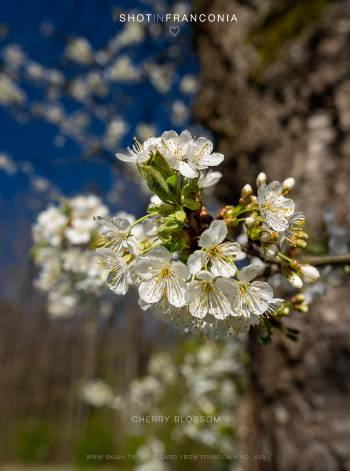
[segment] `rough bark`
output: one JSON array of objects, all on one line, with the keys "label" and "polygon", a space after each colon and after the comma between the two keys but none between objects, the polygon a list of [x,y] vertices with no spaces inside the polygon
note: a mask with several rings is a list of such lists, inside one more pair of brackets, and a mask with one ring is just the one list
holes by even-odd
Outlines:
[{"label": "rough bark", "polygon": [[[239,23],[204,23],[198,26],[196,38],[202,72],[203,86],[195,107],[195,117],[213,132],[217,139],[220,151],[225,154],[224,179],[217,192],[219,198],[230,204],[244,183],[253,183],[257,172],[264,170],[270,180],[293,176],[299,181],[294,197],[298,206],[305,211],[311,230],[315,235],[320,233],[325,208],[331,206],[342,226],[349,229],[350,221],[348,186],[350,182],[350,5],[348,1],[330,2],[326,0],[295,1],[251,0],[216,0],[196,2],[198,10],[219,13],[236,13]],[[295,343],[276,335],[268,348],[259,346],[253,334],[250,341],[251,357],[249,407],[251,422],[246,436],[249,456],[265,452],[267,460],[249,459],[246,466],[250,470],[350,470],[350,349],[349,282],[344,281],[344,285],[329,287],[325,296],[315,302],[309,314],[292,316],[290,323],[303,331],[300,341]]]}]

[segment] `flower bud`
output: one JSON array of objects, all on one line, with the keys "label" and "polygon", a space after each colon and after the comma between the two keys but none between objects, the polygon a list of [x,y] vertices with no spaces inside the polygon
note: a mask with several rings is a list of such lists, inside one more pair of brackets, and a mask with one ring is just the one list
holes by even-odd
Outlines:
[{"label": "flower bud", "polygon": [[282,191],[284,192],[288,192],[295,186],[295,182],[296,183],[294,178],[290,177],[290,178],[285,179],[282,184]]},{"label": "flower bud", "polygon": [[304,303],[296,307],[297,310],[302,313],[307,313],[309,310],[309,308],[307,304]]},{"label": "flower bud", "polygon": [[280,314],[284,316],[288,316],[290,313],[290,308],[287,306],[285,306],[280,312]]},{"label": "flower bud", "polygon": [[319,279],[320,275],[320,274],[316,267],[306,264],[300,266],[300,273],[306,283],[311,283],[315,282]]},{"label": "flower bud", "polygon": [[235,208],[232,206],[227,206],[221,210],[219,216],[225,219],[233,219],[235,216]]},{"label": "flower bud", "polygon": [[302,239],[298,239],[296,242],[295,246],[299,248],[305,248],[307,246],[307,242],[306,241]]},{"label": "flower bud", "polygon": [[258,187],[263,184],[266,183],[267,179],[267,177],[265,173],[264,172],[260,172],[257,177],[256,182],[256,184]]},{"label": "flower bud", "polygon": [[260,237],[261,242],[268,242],[270,239],[270,234],[268,232],[264,231],[264,233],[263,231]]},{"label": "flower bud", "polygon": [[246,198],[252,195],[253,194],[253,190],[250,184],[246,184],[242,189],[241,194],[243,198]]},{"label": "flower bud", "polygon": [[256,220],[252,217],[248,217],[245,219],[245,223],[247,227],[252,227],[254,225],[255,221]]},{"label": "flower bud", "polygon": [[305,301],[305,296],[303,294],[299,293],[300,294],[295,295],[291,300],[293,304],[297,304],[301,303]]},{"label": "flower bud", "polygon": [[288,277],[288,281],[293,287],[298,289],[302,288],[303,284],[303,282],[300,276],[294,272],[291,272]]},{"label": "flower bud", "polygon": [[278,251],[278,247],[274,244],[272,244],[266,247],[265,253],[268,258],[273,258],[277,255]]}]

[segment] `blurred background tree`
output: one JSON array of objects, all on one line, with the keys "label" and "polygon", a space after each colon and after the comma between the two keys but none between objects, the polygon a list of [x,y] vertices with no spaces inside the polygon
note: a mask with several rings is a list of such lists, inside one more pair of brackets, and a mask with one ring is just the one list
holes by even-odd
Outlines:
[{"label": "blurred background tree", "polygon": [[[296,201],[303,205],[313,236],[309,249],[311,254],[323,254],[327,249],[324,238],[325,224],[334,225],[331,253],[341,253],[348,248],[348,239],[343,231],[335,231],[337,223],[348,229],[350,222],[348,186],[350,181],[350,64],[348,59],[350,35],[350,1],[312,0],[308,1],[236,0],[196,1],[196,8],[201,11],[227,13],[235,12],[240,21],[234,28],[231,24],[203,23],[197,29],[197,47],[201,66],[203,85],[194,110],[195,117],[216,134],[220,151],[225,154],[224,177],[217,189],[217,197],[226,202],[236,196],[243,183],[252,183],[258,171],[265,171],[270,181],[283,178],[286,172],[297,179]],[[271,345],[260,347],[253,333],[250,339],[250,393],[247,402],[248,413],[241,444],[248,444],[248,453],[267,453],[272,461],[250,460],[247,470],[341,470],[350,467],[350,451],[348,446],[350,434],[350,403],[349,282],[343,282],[334,275],[323,297],[313,305],[311,312],[303,316],[292,316],[291,324],[302,329],[300,340],[294,343],[276,335]],[[237,185],[232,184],[233,175]],[[326,212],[330,207],[334,213]]]}]

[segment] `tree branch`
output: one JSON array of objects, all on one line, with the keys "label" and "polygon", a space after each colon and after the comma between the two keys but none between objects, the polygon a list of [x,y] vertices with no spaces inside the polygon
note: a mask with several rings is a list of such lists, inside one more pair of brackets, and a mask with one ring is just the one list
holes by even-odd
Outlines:
[{"label": "tree branch", "polygon": [[346,253],[348,254],[333,255],[317,256],[311,256],[302,258],[301,262],[306,263],[317,266],[326,265],[349,264],[350,264],[350,253]]}]

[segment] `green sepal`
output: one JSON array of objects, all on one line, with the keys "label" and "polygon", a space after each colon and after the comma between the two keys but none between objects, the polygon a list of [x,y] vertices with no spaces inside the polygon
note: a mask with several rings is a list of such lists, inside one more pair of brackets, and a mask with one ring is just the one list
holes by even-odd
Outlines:
[{"label": "green sepal", "polygon": [[187,197],[183,198],[183,206],[192,210],[195,211],[201,208],[201,204],[199,201],[189,198],[185,198]]},{"label": "green sepal", "polygon": [[173,189],[174,192],[176,192],[177,186],[177,176],[174,174],[167,178],[167,182],[169,186]]},{"label": "green sepal", "polygon": [[166,179],[174,175],[174,173],[162,155],[158,152],[157,152],[150,157],[146,164],[146,165],[150,165],[158,170],[163,176]]},{"label": "green sepal", "polygon": [[177,198],[172,189],[167,182],[166,179],[159,170],[151,165],[139,165],[138,167],[141,174],[144,178],[150,190],[158,196],[163,202],[168,203],[175,203]]}]

